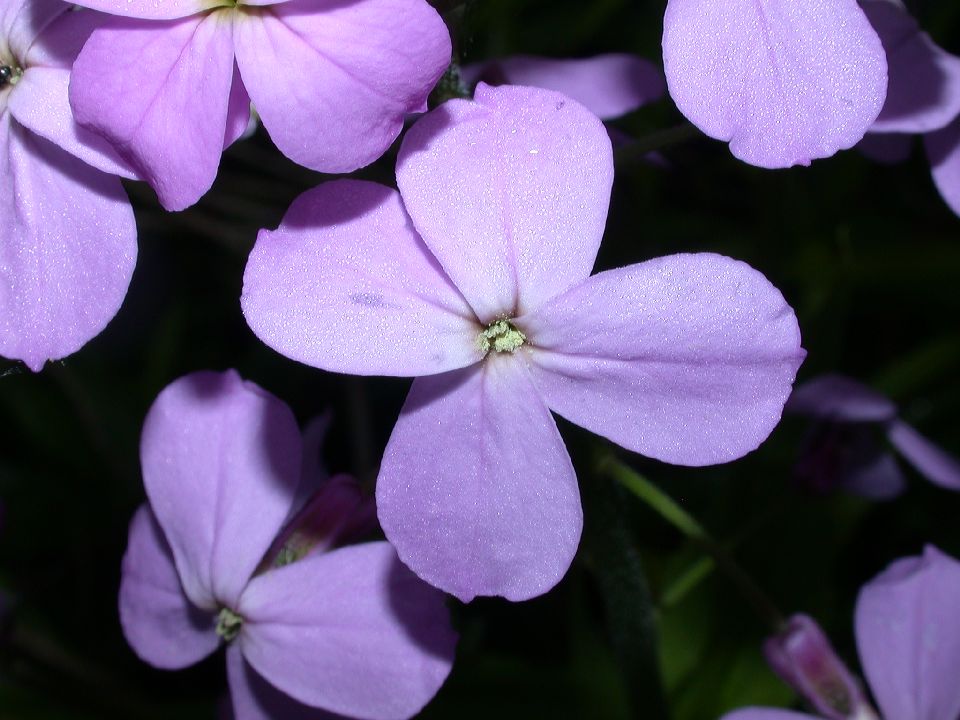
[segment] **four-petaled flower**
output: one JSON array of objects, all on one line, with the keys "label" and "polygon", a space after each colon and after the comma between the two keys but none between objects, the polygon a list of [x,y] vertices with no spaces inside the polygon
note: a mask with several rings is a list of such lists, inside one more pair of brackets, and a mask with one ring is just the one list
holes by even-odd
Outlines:
[{"label": "four-petaled flower", "polygon": [[[159,668],[176,669],[198,662],[226,641],[228,674],[235,715],[240,719],[269,718],[271,708],[299,703],[354,717],[388,720],[413,716],[432,698],[450,671],[455,640],[442,595],[404,568],[387,542],[373,542],[322,552],[370,516],[335,477],[296,518],[298,483],[316,484],[313,475],[301,476],[301,438],[291,411],[282,402],[230,371],[195,373],[174,382],[159,395],[146,418],[141,445],[142,470],[149,501],[133,518],[120,591],[120,614],[125,637],[141,658]],[[285,522],[289,529],[275,540]]]},{"label": "four-petaled flower", "polygon": [[289,357],[330,371],[417,377],[386,449],[376,489],[379,520],[402,560],[423,578],[467,601],[477,595],[501,595],[516,601],[546,592],[566,573],[578,545],[583,520],[575,473],[550,411],[635,451],[672,463],[700,465],[730,461],[758,447],[777,422],[803,354],[796,318],[778,290],[747,264],[712,254],[675,255],[590,276],[605,224],[613,172],[611,144],[600,121],[578,103],[552,91],[512,86],[493,88],[480,84],[474,101],[452,100],[420,120],[405,136],[398,162],[399,192],[370,182],[330,182],[297,198],[277,231],[262,231],[246,267],[242,303],[248,323],[261,339]]}]

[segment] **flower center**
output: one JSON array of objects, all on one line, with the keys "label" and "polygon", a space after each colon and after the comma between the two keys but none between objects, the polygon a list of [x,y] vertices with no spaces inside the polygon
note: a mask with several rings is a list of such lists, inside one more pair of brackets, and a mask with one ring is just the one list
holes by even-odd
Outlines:
[{"label": "flower center", "polygon": [[23,74],[23,70],[21,68],[5,64],[0,66],[0,90],[10,86],[14,85],[19,81]]},{"label": "flower center", "polygon": [[524,344],[526,337],[524,333],[519,330],[508,320],[501,318],[490,325],[478,334],[476,343],[479,350],[486,353],[491,350],[502,353],[507,352],[512,353]]},{"label": "flower center", "polygon": [[228,643],[235,639],[239,634],[243,625],[243,618],[228,608],[224,607],[220,612],[217,619],[216,629],[216,633]]}]

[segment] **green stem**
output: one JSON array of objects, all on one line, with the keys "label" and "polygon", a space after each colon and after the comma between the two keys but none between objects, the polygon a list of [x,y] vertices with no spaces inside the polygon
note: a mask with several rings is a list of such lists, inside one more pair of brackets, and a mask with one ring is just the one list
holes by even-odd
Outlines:
[{"label": "green stem", "polygon": [[[773,631],[779,631],[784,623],[782,615],[773,603],[745,571],[741,568],[727,551],[716,541],[698,521],[658,487],[644,477],[615,458],[609,456],[600,461],[600,470],[610,475],[708,554],[715,565],[735,586],[743,598]],[[705,567],[700,573],[709,572],[709,567]]]}]

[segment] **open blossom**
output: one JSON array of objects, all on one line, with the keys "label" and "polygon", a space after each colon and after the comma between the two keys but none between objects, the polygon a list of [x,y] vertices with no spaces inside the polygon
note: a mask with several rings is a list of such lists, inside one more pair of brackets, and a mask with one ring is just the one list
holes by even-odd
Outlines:
[{"label": "open blossom", "polygon": [[543,88],[561,93],[577,101],[603,120],[615,119],[661,98],[666,89],[662,72],[648,60],[629,54],[612,53],[581,59],[556,59],[523,55],[514,56],[463,66],[460,73],[463,79],[470,87],[481,81],[489,85],[511,84]]},{"label": "open blossom", "polygon": [[941,195],[955,213],[960,214],[960,58],[943,50],[925,33],[899,0],[861,0],[862,7],[880,38],[887,54],[890,77],[889,87],[885,105],[866,138],[863,147],[867,154],[881,161],[894,162],[906,159],[910,150],[911,134],[923,134],[934,181]]},{"label": "open blossom", "polygon": [[[149,503],[140,508],[132,521],[120,592],[120,617],[127,640],[141,658],[159,668],[176,669],[196,663],[225,643],[234,713],[242,720],[299,716],[308,706],[355,717],[387,720],[413,716],[431,699],[450,671],[455,640],[442,595],[408,572],[386,541],[329,549],[369,526],[370,513],[348,482],[335,478],[320,485],[311,503],[296,505],[305,485],[316,488],[317,475],[301,475],[301,438],[291,411],[283,403],[231,371],[195,373],[175,381],[158,396],[146,420],[141,441],[142,470]],[[279,705],[288,709],[281,715],[271,714]]]},{"label": "open blossom", "polygon": [[[861,663],[882,720],[956,720],[960,715],[960,683],[956,682],[960,660],[960,563],[931,545],[926,547],[922,556],[899,559],[860,589],[855,611],[855,632]],[[794,617],[784,635],[770,640],[784,651],[771,665],[819,712],[815,715],[769,708],[746,708],[726,714],[722,720],[874,720],[878,717],[860,692],[859,687],[830,649],[820,630],[808,618]]]},{"label": "open blossom", "polygon": [[823,375],[796,387],[785,408],[787,413],[812,417],[817,423],[803,456],[796,469],[799,479],[813,489],[827,491],[837,488],[875,499],[883,499],[897,496],[905,487],[905,478],[889,446],[893,448],[930,482],[948,489],[960,490],[960,461],[931,442],[898,417],[897,407],[890,399],[851,378],[838,375]]},{"label": "open blossom", "polygon": [[85,0],[84,5],[117,15],[92,35],[75,63],[69,96],[79,122],[108,138],[153,187],[165,208],[178,211],[192,204],[209,189],[216,175],[222,150],[247,128],[250,99],[267,131],[281,152],[297,163],[322,172],[349,172],[376,160],[400,133],[406,113],[424,109],[426,97],[450,61],[450,38],[442,19],[425,0],[357,0],[333,3],[310,0],[217,0]]},{"label": "open blossom", "polygon": [[814,159],[828,157],[859,142],[882,109],[886,92],[887,70],[883,47],[855,0],[669,0],[664,17],[663,58],[669,91],[681,112],[708,136],[728,142],[735,157],[766,169],[808,164]]},{"label": "open blossom", "polygon": [[583,519],[575,473],[550,411],[642,454],[677,464],[700,465],[730,461],[756,448],[776,425],[802,355],[796,318],[778,290],[746,264],[714,254],[675,255],[590,276],[606,220],[613,170],[611,143],[599,119],[575,101],[554,92],[518,86],[479,85],[474,101],[452,100],[420,120],[405,136],[398,162],[399,192],[370,182],[335,181],[309,191],[294,202],[277,231],[262,231],[246,267],[242,303],[247,321],[260,338],[290,358],[336,372],[416,377],[385,452],[377,485],[378,518],[402,560],[424,579],[466,600],[484,594],[523,600],[547,591],[565,574],[578,545]]},{"label": "open blossom", "polygon": [[134,268],[137,252],[135,219],[119,179],[105,173],[131,177],[130,171],[101,138],[78,127],[71,114],[67,94],[70,66],[85,39],[103,17],[94,12],[72,12],[71,6],[58,0],[0,0],[0,355],[22,360],[37,372],[48,359],[59,359],[76,351],[104,328],[123,302]]}]

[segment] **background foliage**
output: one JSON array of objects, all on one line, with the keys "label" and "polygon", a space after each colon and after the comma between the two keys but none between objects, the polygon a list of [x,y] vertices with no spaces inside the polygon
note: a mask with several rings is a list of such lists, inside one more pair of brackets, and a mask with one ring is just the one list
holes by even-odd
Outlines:
[{"label": "background foliage", "polygon": [[[125,307],[106,331],[78,354],[35,375],[7,363],[0,371],[0,718],[210,718],[226,688],[219,656],[179,674],[156,671],[136,660],[119,631],[115,599],[128,521],[143,497],[137,453],[140,424],[157,391],[184,372],[233,367],[290,403],[302,422],[331,407],[335,416],[325,458],[331,470],[353,472],[372,488],[378,462],[409,383],[404,380],[339,377],[294,364],[261,345],[244,324],[238,301],[245,258],[259,227],[274,227],[294,196],[324,179],[283,159],[262,132],[227,151],[214,190],[186,213],[166,214],[145,185],[130,185],[141,239],[138,266]],[[587,523],[580,552],[567,578],[550,594],[522,605],[486,599],[453,607],[461,639],[454,672],[424,718],[627,718],[699,720],[746,703],[789,705],[797,700],[766,668],[758,647],[769,629],[726,575],[704,563],[704,552],[612,479],[597,460],[612,452],[665,491],[708,528],[783,613],[805,610],[821,620],[843,656],[856,666],[851,624],[857,588],[889,562],[931,542],[960,557],[960,496],[931,487],[911,473],[909,491],[896,502],[877,504],[841,495],[813,496],[796,489],[790,473],[804,436],[804,423],[788,417],[759,451],[726,467],[680,469],[630,455],[562,422],[580,479]],[[621,159],[599,270],[674,252],[713,250],[745,260],[771,278],[798,312],[808,356],[800,378],[835,370],[857,377],[899,401],[905,420],[960,455],[960,221],[940,202],[920,147],[907,165],[882,167],[851,151],[802,169],[769,172],[742,165],[718,142],[696,139],[664,148],[661,163]],[[563,57],[627,50],[658,61],[663,3],[644,0],[475,0],[449,14],[467,61],[521,52]],[[960,54],[960,4],[928,2],[912,9],[941,46]],[[639,137],[683,122],[668,99],[617,122],[618,128]],[[396,148],[359,176],[392,184]]]}]

